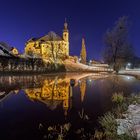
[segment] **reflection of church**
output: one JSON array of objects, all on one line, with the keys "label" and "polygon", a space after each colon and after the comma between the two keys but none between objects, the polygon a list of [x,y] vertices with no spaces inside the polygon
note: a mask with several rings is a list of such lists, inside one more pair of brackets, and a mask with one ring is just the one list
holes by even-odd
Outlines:
[{"label": "reflection of church", "polygon": [[[56,76],[55,80],[44,80],[42,87],[36,88],[31,88],[25,89],[25,93],[26,93],[29,99],[34,101],[36,100],[41,102],[45,104],[52,110],[56,109],[58,105],[62,104],[64,110],[64,114],[67,115],[67,111],[72,107],[72,93],[73,95],[72,91],[72,87],[70,85],[70,79],[57,79],[57,77]],[[85,93],[85,81],[84,84],[81,83],[84,88],[83,89],[81,92],[81,103],[84,99]]]},{"label": "reflection of church", "polygon": [[71,89],[69,83],[69,81],[63,81],[63,79],[58,79],[57,81],[57,77],[56,79],[51,81],[47,80],[45,80],[43,86],[39,88],[27,89],[26,88],[25,92],[30,99],[33,100],[37,100],[45,104],[51,109],[52,109],[52,110],[56,108],[57,106],[58,105],[62,103],[63,107],[64,111],[65,109],[65,113],[66,115],[67,111],[71,105],[70,104],[70,95]]}]

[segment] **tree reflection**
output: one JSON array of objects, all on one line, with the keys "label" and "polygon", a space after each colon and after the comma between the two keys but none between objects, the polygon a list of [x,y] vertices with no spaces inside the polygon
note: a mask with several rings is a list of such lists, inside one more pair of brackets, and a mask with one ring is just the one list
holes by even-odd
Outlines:
[{"label": "tree reflection", "polygon": [[86,91],[86,79],[82,79],[80,82],[80,86],[78,87],[80,87],[81,97],[81,102],[85,101],[84,100],[85,95]]},{"label": "tree reflection", "polygon": [[126,79],[129,77],[125,76],[117,75],[119,76],[115,75],[113,76],[108,77],[108,81],[110,82],[108,82],[111,87],[110,89],[111,89],[113,93],[115,92],[120,93],[121,92],[125,94],[129,93],[130,92],[129,89],[129,82],[132,82],[131,79]]}]

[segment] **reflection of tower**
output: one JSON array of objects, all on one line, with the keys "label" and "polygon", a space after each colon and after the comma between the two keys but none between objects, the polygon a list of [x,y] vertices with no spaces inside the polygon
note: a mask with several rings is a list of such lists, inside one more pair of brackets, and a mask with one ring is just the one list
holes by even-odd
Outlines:
[{"label": "reflection of tower", "polygon": [[85,101],[84,100],[86,89],[86,80],[81,80],[80,86],[81,98],[81,102]]},{"label": "reflection of tower", "polygon": [[73,90],[73,86],[75,85],[75,81],[76,80],[72,79],[70,81],[69,91],[67,92],[68,94],[67,93],[68,96],[67,101],[66,99],[64,103],[63,101],[63,106],[65,103],[65,105],[64,111],[65,109],[64,114],[66,117],[68,113],[68,109],[71,109],[72,108],[72,104]]},{"label": "reflection of tower", "polygon": [[69,103],[69,99],[67,99],[63,101],[63,104],[64,114],[66,117],[68,113]]},{"label": "reflection of tower", "polygon": [[75,80],[73,79],[70,80],[70,85],[69,90],[70,88],[69,92],[70,98],[69,102],[70,106],[70,110],[72,108],[72,104],[73,94],[73,88],[75,85]]},{"label": "reflection of tower", "polygon": [[65,99],[64,98],[63,103],[64,115],[67,116],[67,114],[69,106],[69,93],[68,95],[69,91],[68,84],[66,82],[66,86]]},{"label": "reflection of tower", "polygon": [[71,84],[69,88],[70,90],[69,92],[70,96],[69,105],[70,103],[70,110],[72,107],[72,102],[73,92],[73,88],[74,84],[73,87]]}]

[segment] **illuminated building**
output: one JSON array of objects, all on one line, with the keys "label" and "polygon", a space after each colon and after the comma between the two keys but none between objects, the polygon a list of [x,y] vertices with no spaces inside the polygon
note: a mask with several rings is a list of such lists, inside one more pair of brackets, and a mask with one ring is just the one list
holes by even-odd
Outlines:
[{"label": "illuminated building", "polygon": [[27,41],[25,48],[25,54],[32,55],[36,55],[40,57],[44,58],[48,60],[53,59],[51,58],[57,55],[60,55],[57,57],[64,57],[64,58],[68,56],[69,56],[69,32],[67,26],[68,26],[66,21],[65,20],[64,27],[62,37],[58,35],[53,32],[49,32],[48,35],[42,36],[44,37],[36,38],[31,38],[31,39]]}]

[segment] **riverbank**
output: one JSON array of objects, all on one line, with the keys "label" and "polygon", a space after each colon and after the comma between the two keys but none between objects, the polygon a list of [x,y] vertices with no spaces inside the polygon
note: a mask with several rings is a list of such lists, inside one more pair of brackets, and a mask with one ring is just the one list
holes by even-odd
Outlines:
[{"label": "riverbank", "polygon": [[48,72],[49,71],[44,72],[46,71],[3,71],[5,72],[1,71],[0,72],[0,76],[9,76],[14,75],[14,76],[18,75],[16,76],[20,75],[18,76],[23,75],[45,75],[43,74],[47,75],[51,75],[62,74],[66,74],[65,70],[64,72],[62,71],[60,72],[59,70],[58,72],[54,71]]},{"label": "riverbank", "polygon": [[140,140],[140,104],[132,104],[128,106],[128,109],[126,113],[122,115],[125,117],[121,119],[117,119],[117,123],[119,124],[117,131],[118,135],[122,135],[128,133],[128,135],[132,135],[134,137],[138,140]]},{"label": "riverbank", "polygon": [[122,70],[118,72],[120,73],[118,74],[128,75],[133,76],[140,80],[140,70]]},{"label": "riverbank", "polygon": [[113,93],[111,100],[112,102],[112,109],[108,112],[107,112],[101,117],[99,117],[99,124],[100,124],[102,129],[97,130],[99,134],[99,131],[102,135],[101,139],[104,139],[104,136],[106,139],[120,140],[140,140],[140,96],[138,95],[138,91],[135,95],[134,93],[128,96],[124,96],[124,94],[123,92]]},{"label": "riverbank", "polygon": [[90,73],[93,74],[100,74],[105,75],[112,74],[112,72],[105,72],[93,71],[95,72],[91,71],[48,71],[50,72],[46,71],[0,71],[0,76],[9,76],[14,75],[14,76],[18,75],[16,76],[20,75],[18,76],[23,75],[62,75],[66,74],[64,75],[69,74],[74,74],[72,73],[76,74],[77,72],[78,76],[80,74],[87,74],[85,73],[90,74]]}]

